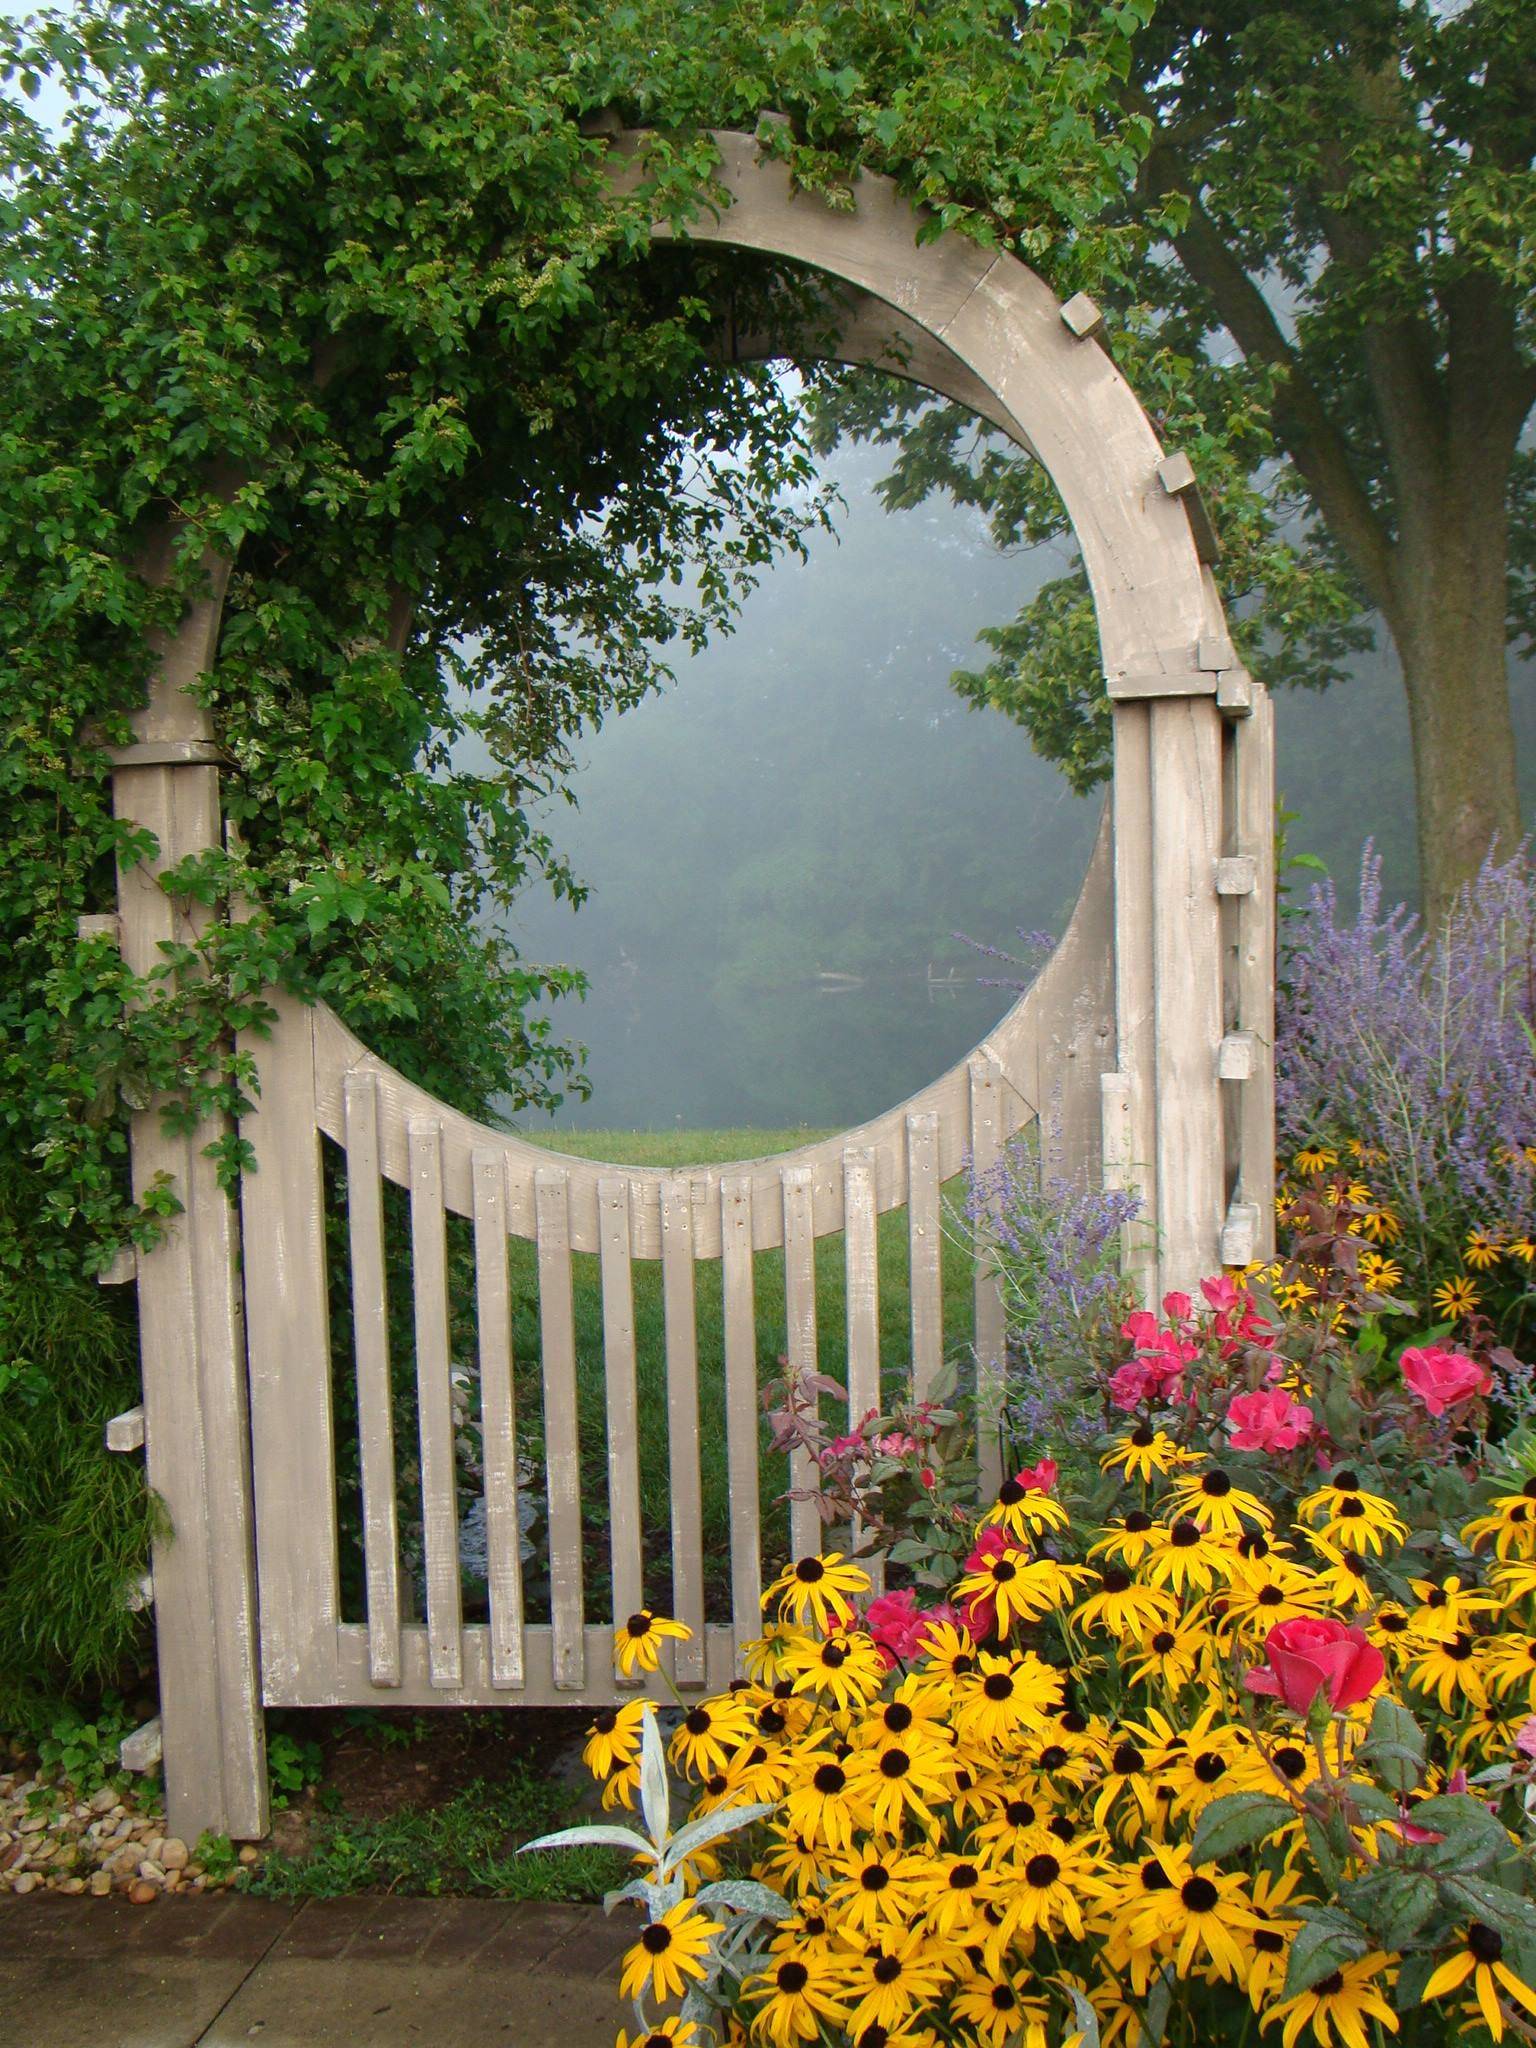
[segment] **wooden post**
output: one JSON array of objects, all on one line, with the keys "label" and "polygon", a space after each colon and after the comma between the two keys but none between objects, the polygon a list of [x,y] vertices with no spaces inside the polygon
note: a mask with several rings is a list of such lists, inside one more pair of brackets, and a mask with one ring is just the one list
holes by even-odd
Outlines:
[{"label": "wooden post", "polygon": [[[268,1827],[265,1751],[257,1660],[250,1459],[237,1216],[205,1148],[228,1131],[225,1119],[204,1118],[186,1135],[166,1135],[158,1101],[133,1115],[130,1135],[133,1190],[139,1198],[162,1175],[168,1176],[183,1209],[154,1250],[138,1257],[138,1280],[148,1482],[164,1503],[171,1534],[154,1545],[155,1613],[168,1826],[189,1842],[205,1830],[237,1837],[260,1837]],[[162,964],[161,941],[195,942],[209,920],[205,908],[164,894],[157,879],[164,870],[221,843],[218,761],[210,717],[189,691],[214,658],[228,566],[208,557],[206,590],[189,606],[177,631],[161,638],[147,706],[134,717],[135,742],[114,753],[113,802],[116,816],[154,833],[154,856],[118,873],[121,950],[129,970],[143,976]],[[149,582],[168,581],[176,533],[166,528],[142,562]]]}]

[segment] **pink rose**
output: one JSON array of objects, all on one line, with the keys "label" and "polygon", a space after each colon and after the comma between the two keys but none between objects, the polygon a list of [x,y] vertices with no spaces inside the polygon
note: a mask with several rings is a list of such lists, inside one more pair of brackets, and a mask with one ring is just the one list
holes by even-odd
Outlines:
[{"label": "pink rose", "polygon": [[1153,1377],[1142,1363],[1129,1360],[1112,1374],[1108,1382],[1110,1398],[1114,1405],[1128,1412],[1135,1409],[1147,1398],[1155,1383]]},{"label": "pink rose", "polygon": [[1385,1677],[1385,1659],[1359,1627],[1349,1627],[1335,1618],[1303,1616],[1276,1624],[1269,1632],[1264,1645],[1269,1669],[1248,1671],[1244,1683],[1249,1691],[1279,1697],[1288,1709],[1305,1716],[1320,1693],[1325,1696],[1330,1707],[1338,1712],[1367,1698]]},{"label": "pink rose", "polygon": [[1048,1493],[1054,1490],[1059,1470],[1056,1460],[1047,1456],[1042,1458],[1033,1466],[1020,1469],[1015,1476],[1015,1483],[1026,1491],[1036,1490]]},{"label": "pink rose", "polygon": [[1291,1449],[1311,1434],[1314,1423],[1312,1411],[1281,1390],[1266,1392],[1249,1392],[1234,1396],[1228,1406],[1225,1421],[1233,1448],[1240,1451],[1283,1452]]},{"label": "pink rose", "polygon": [[888,1670],[898,1661],[908,1662],[920,1647],[926,1618],[917,1609],[915,1593],[908,1588],[884,1594],[871,1601],[865,1612],[865,1627],[875,1642]]},{"label": "pink rose", "polygon": [[1467,1355],[1432,1346],[1404,1350],[1400,1362],[1404,1381],[1410,1392],[1422,1400],[1430,1415],[1438,1418],[1449,1409],[1477,1396],[1485,1396],[1491,1390],[1492,1382],[1490,1373]]},{"label": "pink rose", "polygon": [[1515,1747],[1520,1753],[1528,1758],[1536,1759],[1536,1714],[1532,1714],[1522,1723],[1515,1736]]},{"label": "pink rose", "polygon": [[897,1458],[914,1453],[919,1449],[916,1439],[908,1433],[895,1432],[876,1438],[873,1447],[876,1453],[889,1457]]},{"label": "pink rose", "polygon": [[1164,1314],[1171,1323],[1185,1323],[1192,1317],[1193,1307],[1191,1297],[1185,1292],[1170,1292],[1164,1296],[1162,1305]]}]

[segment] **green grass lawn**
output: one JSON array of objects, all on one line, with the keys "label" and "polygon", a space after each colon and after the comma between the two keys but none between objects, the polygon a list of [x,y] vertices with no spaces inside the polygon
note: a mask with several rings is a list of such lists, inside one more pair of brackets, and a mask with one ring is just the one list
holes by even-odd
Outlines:
[{"label": "green grass lawn", "polygon": [[[636,1260],[633,1270],[639,1390],[642,1505],[647,1536],[647,1598],[664,1603],[670,1595],[664,1336],[659,1262]],[[696,1290],[704,1507],[704,1542],[712,1618],[728,1618],[728,1526],[721,1287],[718,1260],[696,1268]],[[608,1580],[605,1524],[600,1505],[607,1495],[600,1275],[596,1255],[577,1255],[573,1261],[581,1433],[588,1542],[588,1614],[603,1619]],[[541,1132],[524,1134],[553,1149],[624,1164],[667,1166],[716,1164],[783,1153],[828,1134],[811,1130],[734,1130]],[[910,1370],[907,1220],[904,1208],[879,1219],[880,1358],[885,1385],[894,1390]],[[846,1322],[843,1239],[840,1233],[819,1240],[816,1251],[818,1336],[822,1370],[841,1381],[846,1375]],[[532,1418],[538,1411],[538,1322],[534,1248],[514,1240],[512,1281],[520,1302],[513,1343],[519,1366],[520,1415]],[[782,1253],[758,1253],[755,1266],[759,1373],[763,1382],[775,1376],[786,1342]],[[942,1252],[946,1348],[967,1347],[972,1326],[970,1263],[964,1246],[947,1234]],[[781,1460],[763,1458],[761,1491],[767,1563],[786,1548],[785,1516],[776,1499],[787,1483]]]}]

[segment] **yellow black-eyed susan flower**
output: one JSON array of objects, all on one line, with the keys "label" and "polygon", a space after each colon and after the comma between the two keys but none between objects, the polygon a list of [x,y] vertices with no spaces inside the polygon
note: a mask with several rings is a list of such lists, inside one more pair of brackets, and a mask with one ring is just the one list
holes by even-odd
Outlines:
[{"label": "yellow black-eyed susan flower", "polygon": [[687,1640],[692,1633],[686,1625],[643,1608],[632,1614],[615,1632],[614,1642],[615,1658],[624,1676],[633,1676],[637,1671],[650,1672],[657,1668],[661,1643],[665,1640]]},{"label": "yellow black-eyed susan flower", "polygon": [[802,1558],[789,1565],[766,1590],[764,1600],[778,1600],[781,1618],[788,1617],[802,1626],[811,1625],[825,1632],[831,1622],[845,1622],[852,1616],[854,1599],[871,1589],[869,1577],[861,1568],[845,1560],[839,1551]]},{"label": "yellow black-eyed susan flower", "polygon": [[1422,1999],[1427,2002],[1468,1986],[1473,1994],[1463,2008],[1470,2015],[1479,2015],[1495,2041],[1502,2041],[1506,2024],[1501,1999],[1510,1999],[1528,2014],[1536,2016],[1536,1994],[1504,1959],[1504,1943],[1499,1931],[1474,1920],[1466,1927],[1457,1950],[1439,1965],[1426,1984]]},{"label": "yellow black-eyed susan flower", "polygon": [[637,1943],[625,1953],[621,1975],[621,1995],[635,2000],[648,1993],[664,2003],[683,1996],[690,1981],[701,1982],[707,1975],[706,1958],[713,1939],[724,1931],[723,1926],[685,1899],[645,1927]]},{"label": "yellow black-eyed susan flower", "polygon": [[1165,1431],[1144,1423],[1114,1440],[1100,1459],[1101,1470],[1121,1470],[1127,1479],[1149,1483],[1154,1476],[1164,1476],[1184,1466],[1200,1462],[1199,1454],[1183,1450]]}]

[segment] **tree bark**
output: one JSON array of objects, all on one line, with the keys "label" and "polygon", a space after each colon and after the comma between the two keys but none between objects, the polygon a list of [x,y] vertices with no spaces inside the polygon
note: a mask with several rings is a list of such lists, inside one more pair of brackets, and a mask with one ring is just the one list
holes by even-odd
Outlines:
[{"label": "tree bark", "polygon": [[1506,467],[1495,455],[1458,480],[1452,470],[1432,498],[1405,501],[1393,566],[1393,592],[1385,614],[1403,668],[1414,759],[1422,909],[1428,925],[1442,924],[1458,889],[1473,878],[1494,844],[1508,858],[1522,837],[1507,650],[1507,556]]}]

